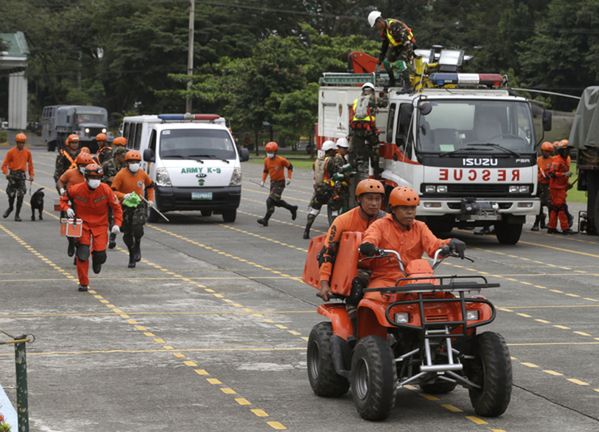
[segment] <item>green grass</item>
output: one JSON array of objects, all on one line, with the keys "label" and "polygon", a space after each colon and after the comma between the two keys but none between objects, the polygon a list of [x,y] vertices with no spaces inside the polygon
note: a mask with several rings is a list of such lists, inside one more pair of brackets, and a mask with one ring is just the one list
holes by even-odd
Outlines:
[{"label": "green grass", "polygon": [[[313,160],[305,158],[295,158],[282,155],[290,161],[294,168],[298,167],[303,168],[312,169]],[[255,156],[253,153],[250,157],[249,162],[259,164],[263,164],[264,157],[260,156]]]},{"label": "green grass", "polygon": [[[578,183],[573,188],[568,191],[567,200],[571,202],[575,202],[586,203],[587,201],[587,195],[586,191],[580,191],[577,189]],[[571,167],[572,176],[570,182],[573,182],[577,177],[577,172],[576,163],[572,162]]]}]

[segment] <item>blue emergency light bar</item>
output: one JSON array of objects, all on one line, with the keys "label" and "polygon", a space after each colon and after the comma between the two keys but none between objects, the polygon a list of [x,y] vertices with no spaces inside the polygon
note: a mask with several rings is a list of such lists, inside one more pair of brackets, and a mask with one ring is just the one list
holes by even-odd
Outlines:
[{"label": "blue emergency light bar", "polygon": [[501,87],[505,79],[501,74],[489,74],[467,73],[432,73],[430,76],[430,80],[436,85],[441,87],[448,84],[459,85],[482,85],[495,88]]},{"label": "blue emergency light bar", "polygon": [[184,114],[162,114],[158,115],[158,118],[164,121],[185,121],[185,120],[189,121],[193,120],[208,121],[214,121],[220,118],[220,116],[216,114],[194,114],[186,113]]}]

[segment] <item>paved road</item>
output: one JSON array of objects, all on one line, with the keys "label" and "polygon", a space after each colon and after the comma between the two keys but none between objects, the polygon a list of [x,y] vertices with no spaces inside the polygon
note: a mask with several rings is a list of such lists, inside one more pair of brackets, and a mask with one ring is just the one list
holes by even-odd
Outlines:
[{"label": "paved road", "polygon": [[[349,430],[544,431],[599,431],[599,319],[599,240],[587,236],[558,237],[526,231],[517,247],[500,246],[493,237],[479,237],[464,231],[455,234],[466,241],[475,264],[453,259],[442,273],[482,274],[503,285],[487,295],[500,308],[497,320],[489,328],[506,336],[513,358],[514,384],[511,406],[501,418],[487,419],[474,415],[466,390],[460,388],[440,398],[420,393],[416,388],[400,390],[394,412],[386,422],[371,424],[359,418],[349,395],[340,399],[322,399],[313,395],[306,376],[305,343],[312,326],[323,319],[313,311],[319,302],[312,289],[299,282],[308,242],[301,239],[306,213],[302,211],[294,222],[285,210],[277,210],[268,229],[255,223],[265,210],[266,191],[249,181],[259,179],[260,165],[245,163],[242,204],[235,224],[223,224],[220,216],[204,217],[191,213],[171,214],[171,224],[149,224],[143,241],[143,260],[135,270],[128,269],[123,244],[111,253],[101,274],[93,277],[89,294],[76,292],[75,268],[65,254],[66,240],[59,238],[56,218],[51,208],[55,196],[51,182],[54,154],[35,149],[38,188],[45,185],[47,214],[42,222],[0,220],[0,328],[13,334],[30,333],[38,338],[28,349],[31,424],[34,431],[209,431],[250,430],[345,431]],[[299,170],[284,197],[304,210],[310,198],[310,172]],[[0,383],[15,400],[13,354],[9,347],[0,345]],[[0,183],[0,210],[5,209],[5,182]],[[315,235],[325,229],[325,218],[316,220]]]}]

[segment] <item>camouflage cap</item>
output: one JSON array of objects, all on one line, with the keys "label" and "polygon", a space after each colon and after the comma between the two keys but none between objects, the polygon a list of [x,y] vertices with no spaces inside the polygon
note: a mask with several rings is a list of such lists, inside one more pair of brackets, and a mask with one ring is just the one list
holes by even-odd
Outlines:
[{"label": "camouflage cap", "polygon": [[113,155],[117,156],[118,155],[125,154],[130,150],[123,146],[116,146],[113,151]]}]

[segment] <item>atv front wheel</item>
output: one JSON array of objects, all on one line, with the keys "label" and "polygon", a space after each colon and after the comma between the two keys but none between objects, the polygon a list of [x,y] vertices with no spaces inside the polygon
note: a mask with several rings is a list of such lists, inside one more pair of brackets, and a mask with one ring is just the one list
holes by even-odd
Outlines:
[{"label": "atv front wheel", "polygon": [[331,350],[332,326],[330,322],[321,322],[313,327],[308,340],[307,361],[308,374],[311,387],[316,395],[324,397],[339,397],[345,394],[349,388],[349,383],[347,379],[337,374],[334,367]]},{"label": "atv front wheel", "polygon": [[353,399],[357,410],[361,417],[367,420],[383,420],[387,417],[394,406],[395,398],[396,371],[393,353],[387,342],[382,338],[375,336],[369,336],[357,342],[352,359],[351,372],[351,383]]},{"label": "atv front wheel", "polygon": [[512,369],[510,353],[504,339],[500,334],[492,332],[486,332],[476,336],[474,343],[474,359],[468,362],[466,371],[468,378],[476,384],[480,385],[482,389],[470,388],[469,393],[470,399],[476,414],[487,417],[495,417],[504,413],[510,402],[512,386]]}]

